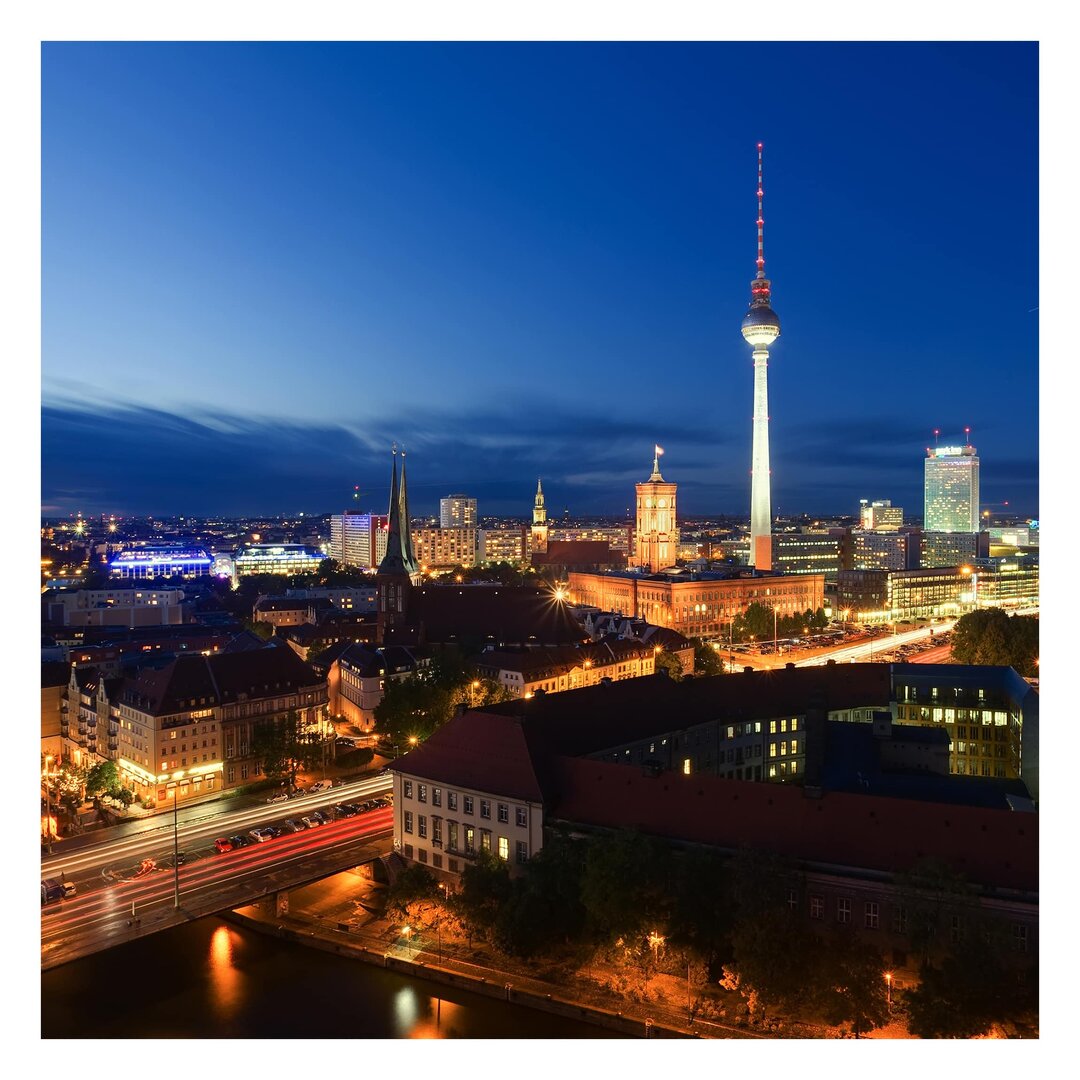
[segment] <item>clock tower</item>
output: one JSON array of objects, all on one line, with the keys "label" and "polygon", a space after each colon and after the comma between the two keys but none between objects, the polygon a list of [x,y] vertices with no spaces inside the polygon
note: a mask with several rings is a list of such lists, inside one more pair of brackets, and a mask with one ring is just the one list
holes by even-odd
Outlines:
[{"label": "clock tower", "polygon": [[665,482],[659,470],[658,459],[663,453],[663,449],[656,445],[652,473],[646,482],[636,484],[637,517],[635,563],[654,573],[675,564],[678,541],[678,530],[676,526],[676,483]]}]

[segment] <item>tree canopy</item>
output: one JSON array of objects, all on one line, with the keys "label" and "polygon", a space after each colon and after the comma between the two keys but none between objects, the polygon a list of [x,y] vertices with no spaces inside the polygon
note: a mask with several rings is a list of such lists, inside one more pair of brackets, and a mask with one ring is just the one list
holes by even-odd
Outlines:
[{"label": "tree canopy", "polygon": [[813,630],[824,628],[829,623],[822,609],[815,611],[809,609],[798,615],[777,615],[774,623],[774,608],[759,602],[752,602],[745,612],[735,617],[732,630],[733,641],[743,642],[753,639],[759,641],[773,640],[774,634],[777,638],[800,637]]},{"label": "tree canopy", "polygon": [[958,619],[953,629],[951,654],[954,663],[1011,666],[1022,676],[1033,677],[1038,674],[1037,659],[1039,652],[1039,621],[1037,616],[1011,616],[999,608],[989,608],[971,612]]}]

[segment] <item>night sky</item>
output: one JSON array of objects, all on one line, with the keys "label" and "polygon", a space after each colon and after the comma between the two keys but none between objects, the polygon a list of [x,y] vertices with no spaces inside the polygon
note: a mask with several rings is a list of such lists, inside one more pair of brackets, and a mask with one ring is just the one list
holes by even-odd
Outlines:
[{"label": "night sky", "polygon": [[755,267],[756,141],[765,142],[765,257],[783,333],[772,350],[769,375],[774,512],[854,513],[860,498],[888,498],[921,515],[922,460],[935,428],[952,444],[969,424],[982,462],[982,501],[1038,514],[1038,48],[1032,44],[88,44],[45,44],[42,53],[42,512],[280,513],[340,511],[360,484],[362,508],[386,511],[391,441],[407,446],[412,509],[430,513],[451,490],[477,496],[481,513],[528,514],[539,475],[555,512],[623,514],[660,443],[664,477],[679,483],[680,514],[748,513],[752,399],[751,351],[738,333]]}]

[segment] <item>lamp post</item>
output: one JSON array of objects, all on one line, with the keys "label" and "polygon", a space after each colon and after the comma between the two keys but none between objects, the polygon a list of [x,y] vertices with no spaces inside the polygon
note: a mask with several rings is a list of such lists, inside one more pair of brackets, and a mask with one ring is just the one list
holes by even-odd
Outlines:
[{"label": "lamp post", "polygon": [[892,999],[892,989],[893,973],[890,971],[885,973],[885,978],[887,985],[887,1002],[891,1009]]},{"label": "lamp post", "polygon": [[52,775],[49,770],[52,759],[52,755],[46,755],[46,766],[44,774],[46,797],[46,813],[45,824],[47,851],[48,855],[52,855],[52,831],[51,808],[50,780]]},{"label": "lamp post", "polygon": [[779,605],[774,605],[774,656],[778,656],[778,644],[777,625]]},{"label": "lamp post", "polygon": [[171,786],[173,803],[174,845],[174,909],[179,909],[180,903],[179,864],[178,831],[178,801],[179,785],[175,783]]}]

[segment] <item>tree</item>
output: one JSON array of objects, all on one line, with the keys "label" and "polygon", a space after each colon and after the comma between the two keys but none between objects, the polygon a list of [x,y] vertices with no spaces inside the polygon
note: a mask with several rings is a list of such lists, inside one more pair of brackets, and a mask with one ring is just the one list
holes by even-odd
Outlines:
[{"label": "tree", "polygon": [[691,949],[712,968],[729,955],[732,923],[732,909],[729,901],[728,872],[724,860],[716,853],[692,848],[673,857],[670,884],[672,903],[668,924],[670,944]]},{"label": "tree", "polygon": [[438,886],[435,878],[427,868],[421,865],[413,865],[402,871],[387,891],[386,898],[386,911],[388,916],[395,919],[408,919],[410,915],[410,904],[435,899],[439,894]]},{"label": "tree", "polygon": [[85,786],[86,794],[91,798],[100,794],[112,794],[120,789],[119,773],[115,762],[108,760],[99,762],[90,769],[86,777]]},{"label": "tree", "polygon": [[674,681],[680,681],[683,676],[682,664],[678,657],[668,650],[664,649],[655,655],[655,667],[657,672],[666,671],[669,677]]},{"label": "tree", "polygon": [[973,889],[963,875],[941,860],[930,858],[919,859],[908,871],[895,875],[894,882],[897,896],[903,911],[913,952],[926,963],[941,949],[942,929],[946,915],[958,918],[962,922],[972,914],[975,901]]},{"label": "tree", "polygon": [[323,745],[319,738],[304,731],[301,727],[298,712],[290,709],[284,718],[276,720],[265,720],[255,724],[252,735],[252,752],[258,759],[268,779],[287,779],[290,785],[294,785],[299,771],[318,765],[322,761]]},{"label": "tree", "polygon": [[531,956],[577,938],[585,927],[586,913],[581,900],[581,882],[584,869],[584,845],[555,831],[542,848],[526,865],[524,874],[513,881],[510,895],[499,911],[495,926],[496,941],[509,952],[523,956]]},{"label": "tree", "polygon": [[489,852],[481,850],[477,855],[476,862],[465,867],[461,877],[461,890],[452,898],[451,906],[471,935],[475,933],[485,933],[494,926],[500,910],[511,894],[511,884],[507,864]]},{"label": "tree", "polygon": [[263,640],[267,641],[274,636],[275,628],[272,623],[265,621],[253,621],[248,619],[243,622],[246,629]]},{"label": "tree", "polygon": [[1039,618],[1032,616],[1010,616],[1000,608],[988,608],[967,613],[957,620],[953,630],[951,651],[953,661],[959,663],[1010,666],[1023,676],[1034,677],[1037,673]]},{"label": "tree", "polygon": [[889,1018],[888,989],[882,957],[876,948],[861,941],[854,934],[836,929],[822,957],[823,967],[820,978],[824,985],[820,1000],[824,1017],[832,1024],[851,1023],[856,1035],[886,1024]]},{"label": "tree", "polygon": [[653,838],[629,829],[611,835],[599,837],[590,844],[585,856],[581,888],[581,899],[591,931],[599,941],[613,941],[622,938],[628,941],[642,937],[651,930],[666,925],[670,901],[668,891],[670,855],[667,847]]},{"label": "tree", "polygon": [[923,1038],[968,1038],[985,1033],[993,1024],[1022,1015],[1035,1005],[1032,995],[1024,990],[1002,960],[1008,937],[1000,923],[982,922],[956,942],[938,967],[928,962],[922,965],[919,985],[905,994],[911,1032]]},{"label": "tree", "polygon": [[708,645],[699,638],[691,638],[694,646],[695,673],[708,676],[723,674],[723,662],[715,649]]},{"label": "tree", "polygon": [[819,972],[822,948],[818,938],[807,929],[797,914],[798,906],[790,904],[792,890],[798,897],[799,875],[787,861],[774,854],[743,848],[733,857],[728,867],[728,890],[734,916],[731,938],[734,961],[740,980],[764,1002],[785,1005],[795,1004],[820,989],[813,980]]}]

